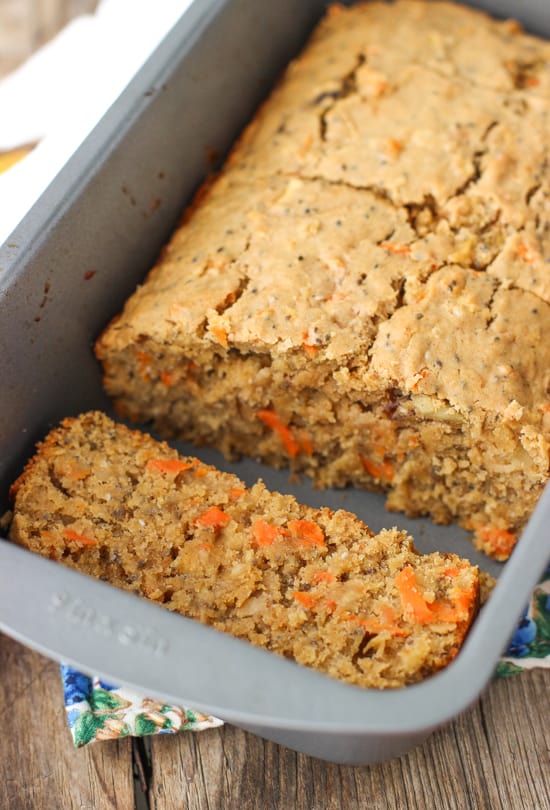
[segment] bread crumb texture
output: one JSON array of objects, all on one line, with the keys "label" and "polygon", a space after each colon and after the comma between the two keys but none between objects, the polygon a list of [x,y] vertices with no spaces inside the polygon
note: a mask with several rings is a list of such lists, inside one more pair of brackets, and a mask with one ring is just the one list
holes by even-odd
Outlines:
[{"label": "bread crumb texture", "polygon": [[14,502],[9,538],[38,553],[144,597],[177,612],[353,684],[377,688],[396,687],[414,683],[447,665],[456,655],[479,606],[479,577],[477,568],[453,554],[418,555],[408,534],[392,528],[375,535],[350,512],[304,507],[292,497],[268,491],[260,481],[249,489],[234,475],[221,472],[193,458],[182,458],[166,444],[112,422],[103,414],[93,412],[66,421],[49,434],[10,491]]},{"label": "bread crumb texture", "polygon": [[548,153],[550,129],[550,44],[524,33],[515,22],[493,20],[479,11],[449,3],[399,0],[332,8],[240,138],[218,178],[201,190],[148,278],[98,340],[96,352],[104,367],[106,388],[124,417],[153,423],[160,432],[220,447],[228,457],[245,454],[310,474],[319,486],[362,486],[387,491],[389,508],[446,522],[457,520],[474,532],[476,545],[497,559],[507,559],[548,478],[550,430],[550,172]]}]

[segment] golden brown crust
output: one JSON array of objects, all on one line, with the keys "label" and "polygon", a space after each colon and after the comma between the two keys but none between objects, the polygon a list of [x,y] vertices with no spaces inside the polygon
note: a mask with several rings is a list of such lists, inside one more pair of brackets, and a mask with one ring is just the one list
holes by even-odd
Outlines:
[{"label": "golden brown crust", "polygon": [[394,3],[371,2],[330,11],[238,141],[223,172],[197,197],[150,276],[98,341],[95,352],[104,365],[105,385],[120,412],[135,420],[153,420],[158,431],[218,446],[229,456],[244,453],[309,473],[320,486],[367,486],[388,491],[388,507],[446,522],[457,520],[474,531],[477,545],[497,559],[507,558],[550,474],[550,239],[546,227],[550,196],[550,164],[547,153],[550,100],[550,44],[522,33],[519,26],[455,4],[398,0]]}]

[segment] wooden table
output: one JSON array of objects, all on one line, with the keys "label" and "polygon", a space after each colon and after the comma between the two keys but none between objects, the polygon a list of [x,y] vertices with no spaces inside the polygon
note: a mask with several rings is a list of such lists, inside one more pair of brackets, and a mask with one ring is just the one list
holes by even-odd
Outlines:
[{"label": "wooden table", "polygon": [[[432,737],[424,745],[403,758],[377,766],[358,768],[330,765],[293,752],[229,726],[196,734],[95,744],[75,751],[66,725],[57,665],[0,635],[0,713],[4,724],[0,741],[0,810],[133,810],[253,810],[432,810],[550,810],[550,671],[538,671],[491,684],[485,696],[472,710]],[[19,63],[75,14],[93,10],[98,0],[0,0],[0,76]]]},{"label": "wooden table", "polygon": [[203,810],[436,810],[550,810],[550,671],[540,670],[493,682],[477,705],[408,755],[380,765],[356,768],[329,764],[296,753],[229,726],[198,733],[97,743],[75,751],[65,720],[58,666],[6,637],[0,635],[0,715],[4,721],[0,745],[0,809],[5,810]]}]

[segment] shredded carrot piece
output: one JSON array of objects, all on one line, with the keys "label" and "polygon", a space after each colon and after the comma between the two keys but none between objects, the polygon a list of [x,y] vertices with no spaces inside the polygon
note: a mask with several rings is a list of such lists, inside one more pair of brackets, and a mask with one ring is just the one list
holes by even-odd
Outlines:
[{"label": "shredded carrot piece", "polygon": [[294,438],[288,426],[281,422],[275,411],[268,409],[262,409],[257,412],[258,418],[275,432],[279,435],[290,457],[294,458],[299,451],[299,446],[297,442]]},{"label": "shredded carrot piece", "polygon": [[469,613],[476,593],[472,588],[462,589],[455,587],[451,593],[452,597],[451,601],[436,601],[430,605],[426,602],[419,590],[413,570],[410,566],[406,566],[399,573],[394,580],[400,595],[405,617],[420,624],[439,623],[458,623]]},{"label": "shredded carrot piece", "polygon": [[290,595],[295,599],[302,605],[307,608],[312,608],[315,602],[315,600],[311,593],[307,592],[299,591],[295,591]]},{"label": "shredded carrot piece", "polygon": [[471,606],[475,598],[476,594],[475,590],[472,588],[465,589],[457,589],[451,593],[453,602],[462,613],[469,612]]},{"label": "shredded carrot piece", "polygon": [[65,528],[63,533],[65,538],[70,541],[78,543],[85,546],[92,546],[97,545],[97,541],[93,538],[79,533],[69,528]]},{"label": "shredded carrot piece", "polygon": [[302,342],[302,347],[307,354],[312,357],[315,356],[318,350],[318,346],[317,346],[313,344],[308,344],[304,342],[303,344]]},{"label": "shredded carrot piece", "polygon": [[477,535],[484,544],[490,548],[493,553],[502,556],[509,556],[515,545],[517,539],[515,535],[506,529],[488,526],[474,526]]},{"label": "shredded carrot piece", "polygon": [[391,253],[398,255],[406,255],[410,253],[411,249],[409,245],[398,243],[393,243],[384,241],[380,243],[379,242],[379,246]]},{"label": "shredded carrot piece", "polygon": [[318,350],[318,346],[314,344],[309,343],[307,339],[309,333],[305,332],[302,335],[302,347],[310,356],[314,356]]},{"label": "shredded carrot piece", "polygon": [[254,544],[258,547],[266,547],[272,545],[275,540],[279,537],[281,533],[279,528],[273,524],[269,524],[261,519],[257,519],[253,526],[253,534]]},{"label": "shredded carrot piece", "polygon": [[67,469],[63,469],[63,474],[72,480],[75,481],[83,480],[90,475],[91,471],[89,468],[81,467],[74,461],[69,461]]},{"label": "shredded carrot piece", "polygon": [[139,371],[140,375],[145,382],[147,382],[150,380],[149,369],[154,360],[153,356],[145,352],[136,349],[135,354],[139,364]]},{"label": "shredded carrot piece", "polygon": [[525,243],[521,243],[517,249],[517,253],[524,262],[528,263],[533,263],[536,257],[532,250]]},{"label": "shredded carrot piece", "polygon": [[462,620],[469,614],[475,594],[472,588],[467,589],[455,589],[452,593],[452,603],[437,601],[431,605],[431,611],[435,621],[445,623],[457,623]]},{"label": "shredded carrot piece", "polygon": [[395,470],[393,464],[389,461],[383,461],[377,462],[361,455],[361,462],[366,471],[372,476],[383,481],[391,482],[395,475]]},{"label": "shredded carrot piece", "polygon": [[206,466],[202,465],[196,468],[194,472],[194,476],[197,478],[205,477],[206,476],[208,472],[208,468]]},{"label": "shredded carrot piece", "polygon": [[226,330],[221,327],[213,326],[210,331],[211,331],[218,341],[224,348],[228,348],[228,338]]},{"label": "shredded carrot piece", "polygon": [[166,387],[170,387],[174,384],[175,380],[175,373],[167,371],[161,371],[160,377],[162,384]]},{"label": "shredded carrot piece", "polygon": [[325,298],[324,301],[332,303],[333,302],[343,300],[346,298],[345,294],[340,291],[335,291]]},{"label": "shredded carrot piece", "polygon": [[201,526],[216,529],[214,530],[220,529],[227,525],[231,519],[225,512],[218,507],[213,506],[209,508],[195,519],[195,523]]},{"label": "shredded carrot piece", "polygon": [[336,609],[337,605],[336,601],[332,600],[326,600],[323,602],[323,606],[325,606],[330,613],[334,612]]},{"label": "shredded carrot piece", "polygon": [[333,573],[329,571],[319,571],[314,574],[312,578],[314,583],[319,584],[317,583],[325,582],[329,583],[335,581],[335,577]]},{"label": "shredded carrot piece", "polygon": [[291,520],[288,524],[288,529],[292,538],[298,545],[314,547],[314,546],[325,547],[324,535],[322,530],[319,525],[307,520]]},{"label": "shredded carrot piece", "polygon": [[417,372],[414,376],[415,381],[412,386],[412,390],[415,391],[418,389],[420,382],[428,376],[429,372],[428,368],[424,368]]},{"label": "shredded carrot piece", "polygon": [[394,581],[400,596],[403,609],[406,618],[410,618],[419,623],[429,623],[433,621],[433,614],[421,593],[419,589],[413,569],[409,566],[405,566],[397,575]]},{"label": "shredded carrot piece", "polygon": [[245,492],[245,489],[241,488],[234,488],[229,490],[228,495],[231,500],[235,500],[242,496]]},{"label": "shredded carrot piece", "polygon": [[390,138],[387,143],[388,145],[388,150],[391,155],[396,157],[404,150],[404,145],[400,141]]},{"label": "shredded carrot piece", "polygon": [[202,543],[198,544],[197,548],[201,550],[210,551],[213,547],[211,543],[203,542],[205,543]]},{"label": "shredded carrot piece", "polygon": [[460,574],[463,569],[464,568],[458,567],[453,567],[447,569],[443,571],[443,575],[448,577],[451,578],[455,578],[460,575]]},{"label": "shredded carrot piece", "polygon": [[136,348],[135,352],[137,359],[142,363],[147,364],[151,364],[154,360],[153,356],[150,354],[137,349]]},{"label": "shredded carrot piece", "polygon": [[189,469],[193,468],[193,463],[177,459],[152,459],[147,462],[146,468],[149,470],[155,470],[163,473],[176,474]]}]

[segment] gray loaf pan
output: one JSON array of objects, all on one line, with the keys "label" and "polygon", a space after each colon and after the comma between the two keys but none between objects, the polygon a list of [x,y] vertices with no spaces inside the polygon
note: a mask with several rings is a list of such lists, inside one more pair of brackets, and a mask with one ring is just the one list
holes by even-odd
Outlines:
[{"label": "gray loaf pan", "polygon": [[[212,152],[223,156],[285,66],[298,51],[326,6],[321,0],[198,0],[177,24],[0,250],[0,493],[2,509],[7,508],[7,490],[38,442],[59,419],[93,408],[110,411],[92,349],[94,339],[147,272],[196,187],[209,171]],[[287,746],[333,762],[363,764],[399,756],[474,702],[488,683],[517,620],[549,558],[550,490],[544,494],[510,561],[504,566],[478,556],[462,530],[386,513],[382,496],[358,491],[316,491],[306,482],[290,482],[287,471],[274,472],[250,460],[228,465],[216,452],[179,446],[252,482],[261,474],[269,486],[294,494],[306,503],[353,510],[374,529],[393,524],[410,530],[422,551],[452,549],[474,560],[499,578],[498,585],[474,625],[458,658],[444,671],[414,686],[381,692],[349,686],[169,612],[0,540],[0,629],[45,654],[158,697],[201,710]],[[520,12],[527,29],[550,35],[550,11],[545,0],[517,3],[496,1],[477,4],[502,17]]]}]

